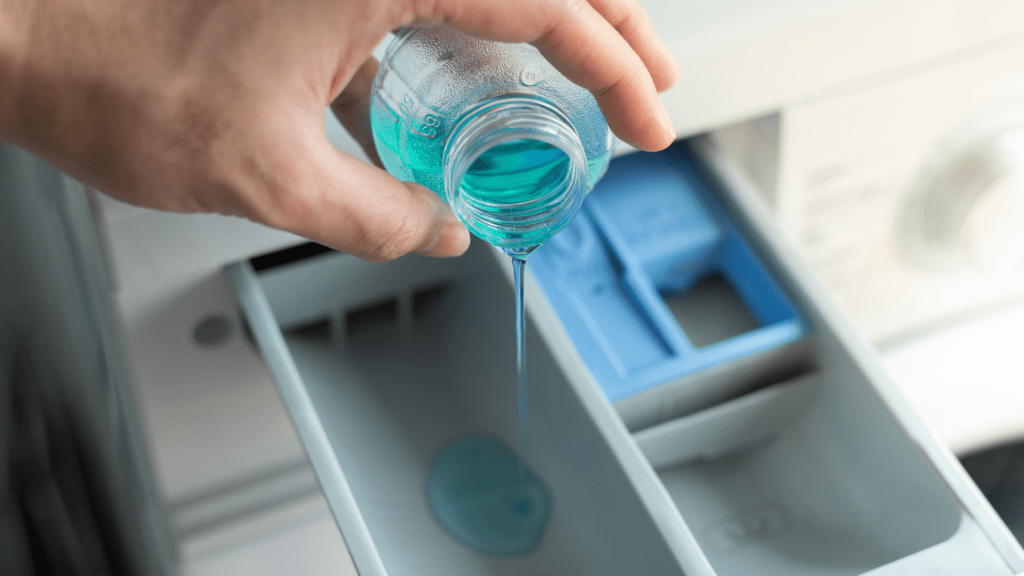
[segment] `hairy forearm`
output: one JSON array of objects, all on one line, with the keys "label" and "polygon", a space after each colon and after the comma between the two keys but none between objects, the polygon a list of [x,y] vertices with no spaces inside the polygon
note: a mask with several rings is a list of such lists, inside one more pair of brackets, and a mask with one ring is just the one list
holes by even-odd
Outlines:
[{"label": "hairy forearm", "polygon": [[31,0],[0,0],[0,142],[12,139],[19,123],[19,116],[16,105],[23,85],[24,70],[27,63],[27,56],[31,23]]},{"label": "hairy forearm", "polygon": [[[167,154],[171,146],[157,136],[147,137],[146,124],[174,124],[165,118],[152,119],[166,111],[160,96],[166,93],[168,68],[153,60],[151,46],[160,36],[138,16],[145,0],[0,0],[0,32],[5,26],[14,32],[0,43],[0,140],[18,145],[42,157],[69,174],[113,195],[130,188],[141,188],[139,172],[161,173],[149,165],[154,157]],[[130,157],[132,150],[139,151],[139,158]],[[181,209],[177,204],[160,207]],[[170,172],[180,173],[179,166]],[[158,76],[164,83],[151,79]]]}]

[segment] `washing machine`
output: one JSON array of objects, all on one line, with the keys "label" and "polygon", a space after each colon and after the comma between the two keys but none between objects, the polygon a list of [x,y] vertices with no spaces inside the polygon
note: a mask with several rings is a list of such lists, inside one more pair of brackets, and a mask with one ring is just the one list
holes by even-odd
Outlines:
[{"label": "washing machine", "polygon": [[[576,553],[573,538],[622,537],[614,551],[649,555],[650,565],[708,574],[705,558],[734,558],[818,519],[846,518],[837,526],[864,538],[847,566],[883,566],[897,574],[903,561],[932,546],[941,547],[908,561],[952,566],[959,550],[988,550],[975,560],[1019,572],[1020,553],[945,450],[965,456],[1021,438],[1021,399],[1013,370],[1020,289],[1012,238],[1015,97],[1023,90],[1018,73],[1024,42],[1024,5],[1011,0],[641,0],[680,65],[680,83],[662,95],[680,139],[702,135],[700,147],[744,190],[741,222],[755,222],[756,238],[772,238],[768,254],[785,254],[772,268],[783,277],[807,261],[812,271],[782,283],[811,306],[797,305],[830,344],[845,368],[824,371],[850,375],[856,383],[845,389],[836,379],[815,380],[814,367],[787,360],[808,357],[798,338],[773,358],[788,367],[762,383],[751,379],[721,395],[680,395],[685,386],[619,398],[613,413],[579,363],[547,391],[578,420],[574,440],[589,449],[560,486],[586,485],[618,510],[573,505],[574,519],[597,518],[589,533],[563,532],[553,566]],[[343,484],[319,484],[264,356],[256,352],[224,265],[299,246],[301,239],[237,219],[150,212],[97,196],[95,214],[112,270],[112,286],[160,490],[187,569],[191,574],[356,573],[351,555],[369,567],[404,535],[382,536],[375,544],[364,535],[387,534],[388,501],[349,501],[345,491],[377,482],[397,482],[372,465]],[[792,451],[762,464],[778,480],[796,478],[800,442],[825,419],[845,417],[846,394],[863,413],[849,421],[850,438],[826,437],[858,456],[836,464],[839,470],[858,468],[858,479],[828,515],[814,516],[830,492],[804,493],[763,482],[752,493],[790,498],[798,507],[768,498],[730,509],[702,494],[756,469],[760,448],[717,468],[684,455],[690,474],[665,473],[681,461],[677,439],[705,435],[701,448],[739,447],[746,415],[759,416],[761,437],[790,434],[779,446]],[[910,503],[858,516],[857,494],[910,494],[919,479],[927,488]],[[861,450],[897,437],[901,455],[917,462],[907,470]],[[898,540],[898,555],[873,530],[898,530],[901,521],[915,541]],[[335,122],[328,122],[327,133],[338,149],[363,156]],[[478,252],[457,273],[473,275],[472,264],[499,273],[493,261]],[[873,342],[895,383],[893,387],[860,343]],[[545,332],[562,343],[540,349],[541,356],[570,346],[563,331],[547,325]],[[362,512],[342,515],[350,529],[342,540],[331,505]],[[248,283],[262,289],[283,267],[270,267]],[[643,534],[631,534],[613,522],[638,517]],[[920,509],[934,512],[934,526],[914,517]],[[886,425],[866,437],[873,417]],[[545,425],[561,430],[559,419],[548,414]],[[838,477],[808,469],[808,478]],[[401,417],[386,404],[384,417]],[[414,429],[403,423],[389,433]]]}]

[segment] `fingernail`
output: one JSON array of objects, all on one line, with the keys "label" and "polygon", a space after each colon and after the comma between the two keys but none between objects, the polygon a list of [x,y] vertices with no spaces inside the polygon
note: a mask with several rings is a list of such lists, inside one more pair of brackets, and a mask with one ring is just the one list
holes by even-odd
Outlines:
[{"label": "fingernail", "polygon": [[421,255],[435,257],[453,257],[461,255],[469,248],[469,236],[468,231],[459,220],[453,220],[440,226],[434,240],[429,246],[416,252]]},{"label": "fingernail", "polygon": [[441,235],[439,230],[439,233],[434,234],[429,243],[424,246],[418,250],[417,249],[415,253],[426,256],[430,256],[439,243]]},{"label": "fingernail", "polygon": [[469,242],[468,231],[448,205],[448,204],[434,195],[431,199],[434,203],[435,211],[434,236],[431,242],[416,252],[421,255],[437,257],[449,257],[461,255],[468,247]]},{"label": "fingernail", "polygon": [[444,247],[446,255],[455,256],[462,255],[468,249],[470,242],[470,237],[468,229],[462,223],[456,219],[455,222],[445,227],[441,235],[442,239],[440,245]]},{"label": "fingernail", "polygon": [[674,142],[676,138],[676,133],[673,122],[667,110],[662,106],[662,121],[663,129],[667,136],[669,143]]}]

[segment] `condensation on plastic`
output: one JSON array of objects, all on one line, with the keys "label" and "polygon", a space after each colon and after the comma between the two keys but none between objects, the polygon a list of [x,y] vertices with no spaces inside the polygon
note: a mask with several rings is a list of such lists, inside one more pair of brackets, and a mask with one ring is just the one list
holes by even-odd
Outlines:
[{"label": "condensation on plastic", "polygon": [[[493,42],[471,37],[447,26],[424,28],[407,28],[400,31],[384,55],[373,88],[373,107],[386,106],[402,117],[412,132],[437,143],[432,153],[441,156],[452,126],[468,110],[486,99],[506,95],[538,96],[559,108],[577,130],[589,162],[607,154],[613,145],[613,138],[593,97],[589,92],[566,79],[531,45]],[[441,175],[417,173],[407,166],[385,165],[399,179],[419,182],[443,194]],[[599,171],[588,180],[588,191],[604,171]]]}]

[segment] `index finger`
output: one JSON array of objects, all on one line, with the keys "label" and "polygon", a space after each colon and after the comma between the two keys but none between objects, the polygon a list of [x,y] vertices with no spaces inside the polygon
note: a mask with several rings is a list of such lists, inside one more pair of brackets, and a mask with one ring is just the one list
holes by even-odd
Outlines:
[{"label": "index finger", "polygon": [[[499,41],[532,43],[566,78],[593,93],[613,132],[625,142],[643,150],[662,150],[674,140],[675,134],[670,118],[658,99],[656,85],[647,64],[633,47],[606,18],[585,0],[509,0],[501,3],[472,0],[440,0],[427,4],[430,8],[414,16],[420,20],[443,21],[470,34]],[[626,26],[635,45],[646,47],[657,45],[650,38],[654,27]],[[629,8],[621,9],[627,0],[600,0],[601,8],[610,15],[630,14]],[[629,22],[629,18],[620,18],[618,23]]]}]

